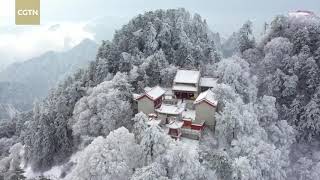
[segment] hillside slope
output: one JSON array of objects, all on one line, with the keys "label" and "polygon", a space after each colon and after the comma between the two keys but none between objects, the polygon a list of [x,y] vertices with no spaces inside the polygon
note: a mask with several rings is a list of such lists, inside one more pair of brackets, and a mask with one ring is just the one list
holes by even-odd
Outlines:
[{"label": "hillside slope", "polygon": [[[19,110],[26,110],[30,109],[33,102],[37,98],[41,98],[47,95],[50,88],[54,88],[57,83],[75,72],[75,71],[88,65],[90,61],[94,61],[98,45],[93,41],[86,39],[73,48],[65,52],[48,52],[40,56],[21,63],[12,64],[0,73],[0,83],[1,81],[0,88],[2,91],[1,95],[2,99],[1,104],[11,104]],[[9,88],[8,84],[20,86],[24,88]],[[17,94],[13,93],[12,89],[17,89],[21,92]]]}]

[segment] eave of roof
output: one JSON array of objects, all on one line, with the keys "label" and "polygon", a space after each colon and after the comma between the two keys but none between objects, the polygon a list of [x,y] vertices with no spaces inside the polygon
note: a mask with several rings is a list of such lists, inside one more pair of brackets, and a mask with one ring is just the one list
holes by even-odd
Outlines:
[{"label": "eave of roof", "polygon": [[159,107],[161,108],[155,109],[156,112],[163,114],[177,115],[182,114],[182,113],[184,110],[185,106],[180,106],[180,107],[175,105],[171,105],[163,104]]},{"label": "eave of roof", "polygon": [[[139,100],[143,98],[144,97],[146,97],[153,101],[154,101],[160,98],[165,94],[166,90],[165,90],[158,86],[154,87],[150,89],[147,90],[149,91],[144,91],[146,92],[135,99],[135,100]],[[161,92],[157,95],[155,96],[157,97],[153,97],[150,95],[151,91],[156,90],[157,87],[159,91],[160,90],[163,92]]]},{"label": "eave of roof", "polygon": [[197,88],[195,87],[190,86],[186,85],[182,85],[177,84],[173,85],[172,90],[175,91],[180,91],[193,92],[197,92]]},{"label": "eave of roof", "polygon": [[194,104],[198,104],[204,101],[205,102],[214,107],[216,107],[218,102],[214,100],[213,93],[210,89],[206,91],[201,93],[200,94],[194,102]]},{"label": "eave of roof", "polygon": [[212,87],[216,86],[217,82],[218,79],[205,77],[201,77],[203,78],[200,78],[200,86],[203,87]]}]

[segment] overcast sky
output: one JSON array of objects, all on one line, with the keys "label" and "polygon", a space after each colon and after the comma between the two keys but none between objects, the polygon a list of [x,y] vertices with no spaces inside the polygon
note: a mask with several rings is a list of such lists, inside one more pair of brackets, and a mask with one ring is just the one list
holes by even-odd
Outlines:
[{"label": "overcast sky", "polygon": [[[0,0],[0,64],[5,61],[10,62],[29,58],[40,54],[48,50],[62,50],[67,48],[65,43],[66,37],[71,43],[68,47],[77,43],[84,38],[93,38],[92,32],[87,32],[83,28],[85,24],[99,17],[105,17],[104,22],[111,28],[119,28],[121,24],[125,23],[132,17],[149,10],[175,8],[184,7],[192,13],[199,13],[207,22],[213,31],[218,32],[223,36],[227,36],[238,29],[246,20],[252,20],[257,30],[260,29],[265,21],[270,21],[275,15],[282,14],[297,10],[309,10],[319,14],[320,12],[320,0],[222,0],[126,0],[41,0],[41,22],[42,26],[15,26],[14,7],[15,0]],[[50,37],[53,34],[47,28],[54,24],[61,24],[61,30],[55,32],[54,38]],[[20,44],[28,44],[29,47],[25,49],[17,46]],[[14,57],[7,53],[15,53]],[[113,30],[106,33],[112,34]],[[7,52],[3,52],[5,48]]]}]

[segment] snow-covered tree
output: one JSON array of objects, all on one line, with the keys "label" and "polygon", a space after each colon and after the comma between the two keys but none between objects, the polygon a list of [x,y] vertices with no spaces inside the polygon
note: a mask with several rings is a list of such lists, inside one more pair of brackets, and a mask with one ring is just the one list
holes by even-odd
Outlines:
[{"label": "snow-covered tree", "polygon": [[4,157],[9,155],[9,151],[12,146],[17,143],[17,139],[15,138],[7,138],[3,137],[5,138],[0,138],[0,157]]},{"label": "snow-covered tree", "polygon": [[319,178],[320,163],[318,162],[314,162],[310,159],[306,157],[300,157],[291,168],[292,173],[291,175],[292,177],[290,178],[297,180],[315,180]]},{"label": "snow-covered tree", "polygon": [[114,89],[119,91],[121,92],[119,98],[122,100],[130,102],[132,99],[132,90],[133,90],[132,86],[129,82],[128,79],[129,79],[127,74],[125,73],[118,73],[109,81],[112,82],[108,84],[110,89]]},{"label": "snow-covered tree", "polygon": [[304,107],[303,108],[303,112],[301,116],[301,120],[297,122],[297,128],[303,132],[303,136],[304,136],[309,140],[313,140],[311,139],[315,136],[319,136],[320,134],[320,110],[319,106],[320,102],[320,89],[318,89],[318,91],[314,95],[309,103]]},{"label": "snow-covered tree", "polygon": [[[240,179],[286,179],[286,169],[288,165],[288,150],[293,141],[293,131],[291,127],[286,124],[274,124],[277,119],[277,113],[274,106],[275,102],[274,98],[265,96],[257,102],[245,104],[241,98],[230,98],[226,101],[222,111],[216,115],[216,133],[220,148],[224,148],[228,158],[224,161],[224,165],[229,165],[232,172],[225,172],[217,171],[217,176],[225,176],[230,178],[231,174],[233,178]],[[211,160],[212,165],[220,161],[215,160]],[[269,140],[268,132],[273,139]],[[272,143],[277,143],[277,146],[276,146]],[[220,167],[214,167],[219,170]],[[213,90],[217,91],[215,87]]]},{"label": "snow-covered tree", "polygon": [[43,104],[37,104],[34,109],[34,120],[29,124],[27,138],[25,139],[26,149],[26,158],[30,161],[32,168],[36,171],[41,171],[46,170],[52,166],[54,162],[53,158],[55,154],[54,153],[55,148],[54,133],[55,129],[52,121],[50,118],[47,105]]},{"label": "snow-covered tree", "polygon": [[255,41],[252,30],[252,23],[251,21],[247,21],[247,22],[243,24],[243,25],[240,29],[238,33],[238,40],[240,52],[244,52],[246,50],[254,47],[255,45]]},{"label": "snow-covered tree", "polygon": [[15,127],[15,123],[11,121],[13,120],[2,119],[4,120],[0,120],[0,139],[3,138],[11,138],[16,132]]},{"label": "snow-covered tree", "polygon": [[157,162],[155,162],[147,166],[145,166],[141,168],[136,170],[131,179],[132,180],[169,180],[168,176],[167,178],[167,173],[165,167],[161,164]]},{"label": "snow-covered tree", "polygon": [[142,149],[142,156],[144,161],[144,165],[146,165],[150,164],[165,153],[172,143],[173,141],[168,135],[164,133],[162,129],[158,126],[154,125],[147,128],[143,134],[140,145],[141,145]]},{"label": "snow-covered tree", "polygon": [[[285,61],[289,60],[286,58],[291,54],[293,47],[293,46],[289,39],[281,37],[279,37],[273,39],[264,46],[264,50],[265,56],[262,62],[263,62],[263,67],[267,74],[268,73],[274,73],[275,70],[279,68],[280,69],[289,63]],[[260,72],[258,73],[264,73],[262,72],[264,71]]]},{"label": "snow-covered tree", "polygon": [[293,35],[293,39],[294,49],[293,47],[294,52],[299,53],[302,48],[302,47],[306,45],[310,45],[310,41],[309,32],[307,28],[306,27],[304,28],[299,28]]},{"label": "snow-covered tree", "polygon": [[0,162],[0,174],[5,173],[14,173],[14,171],[20,170],[20,165],[22,161],[23,157],[23,147],[21,143],[17,143],[11,147],[9,151],[9,155],[8,156],[1,159]]},{"label": "snow-covered tree", "polygon": [[148,119],[148,118],[143,112],[139,112],[141,113],[136,114],[134,118],[132,120],[134,123],[133,127],[132,132],[135,136],[137,142],[140,143],[141,140],[147,128],[147,124],[146,123]]},{"label": "snow-covered tree", "polygon": [[198,151],[197,153],[192,150],[187,145],[179,144],[178,142],[178,144],[171,146],[170,149],[165,156],[165,161],[167,166],[168,176],[172,179],[191,180],[195,179],[202,180],[200,179],[205,179],[205,174],[204,169],[201,165],[199,161]]},{"label": "snow-covered tree", "polygon": [[251,75],[250,73],[249,64],[244,60],[238,57],[234,56],[234,57],[226,59],[221,60],[217,65],[216,71],[215,73],[221,83],[227,84],[235,89],[235,90],[238,94],[242,95],[245,101],[254,101],[256,97],[257,92],[256,85],[256,78]]},{"label": "snow-covered tree", "polygon": [[214,149],[211,147],[205,147],[201,146],[202,150],[200,153],[202,164],[208,174],[209,177],[212,178],[216,177],[216,179],[221,178],[219,179],[231,180],[233,171],[232,160],[228,153],[224,150],[218,149]]},{"label": "snow-covered tree", "polygon": [[139,146],[135,142],[134,135],[132,134],[126,129],[123,127],[111,132],[106,138],[101,137],[97,137],[89,146],[84,149],[77,158],[76,166],[72,171],[67,177],[67,179],[85,180],[90,179],[95,179],[99,180],[108,179],[114,179],[125,180],[130,178],[134,171],[134,169],[139,167],[140,161],[140,151]]},{"label": "snow-covered tree", "polygon": [[156,50],[158,46],[158,42],[156,40],[157,31],[154,27],[154,25],[150,22],[148,22],[146,26],[146,29],[144,30],[143,37],[142,37],[145,44],[144,45],[146,50],[146,54],[150,55]]},{"label": "snow-covered tree", "polygon": [[131,117],[131,110],[129,102],[122,100],[121,96],[123,95],[120,90],[120,86],[119,89],[113,89],[117,87],[117,84],[113,84],[114,81],[107,81],[102,83],[90,90],[88,95],[80,99],[75,106],[73,114],[74,114],[74,123],[72,126],[74,135],[94,136],[98,136],[102,135],[107,136],[109,132],[119,127],[129,125]]},{"label": "snow-covered tree", "polygon": [[193,56],[189,54],[186,58],[184,62],[184,67],[190,69],[194,69],[195,67],[195,61],[193,57],[191,57]]},{"label": "snow-covered tree", "polygon": [[306,96],[313,94],[320,83],[320,78],[319,76],[320,70],[315,61],[313,58],[309,58],[302,64],[304,64],[302,68],[301,67],[301,72],[299,77],[300,83],[299,85],[303,87],[305,92],[306,92]]},{"label": "snow-covered tree", "polygon": [[161,77],[161,81],[163,86],[168,87],[172,86],[173,81],[176,74],[178,68],[172,65],[168,66],[167,68],[161,69],[160,73]]},{"label": "snow-covered tree", "polygon": [[145,70],[146,74],[149,78],[148,79],[148,85],[152,87],[153,86],[160,84],[162,81],[160,74],[162,69],[166,68],[168,65],[168,63],[162,50],[160,50],[153,55],[147,58],[150,59],[150,60]]},{"label": "snow-covered tree", "polygon": [[243,106],[242,102],[239,99],[236,104],[235,102],[230,103],[226,103],[224,108],[222,112],[216,115],[217,122],[216,123],[216,132],[218,139],[220,147],[222,147],[230,145],[231,141],[236,138],[237,138],[237,128],[239,124],[242,119],[240,119],[241,116],[239,106]]},{"label": "snow-covered tree", "polygon": [[120,64],[119,71],[122,72],[128,72],[132,69],[133,59],[130,54],[129,54],[125,52],[123,52],[122,54],[121,52],[120,61],[121,63]]},{"label": "snow-covered tree", "polygon": [[265,127],[278,120],[278,114],[275,106],[276,100],[274,97],[268,96],[263,96],[258,102],[255,106],[256,112],[258,116],[259,121],[261,126]]},{"label": "snow-covered tree", "polygon": [[261,139],[254,136],[244,136],[233,142],[233,148],[231,149],[232,155],[236,157],[233,163],[233,169],[235,169],[233,176],[237,179],[245,179],[249,180],[260,179],[266,179],[264,180],[271,179],[286,179],[285,166],[283,166],[284,163],[281,158],[281,154],[280,150],[276,149],[274,145],[267,143]]},{"label": "snow-covered tree", "polygon": [[240,53],[239,44],[239,42],[238,33],[234,32],[226,41],[222,43],[222,50],[224,57],[226,57],[227,58]]},{"label": "snow-covered tree", "polygon": [[223,106],[227,103],[232,103],[230,102],[236,101],[237,98],[241,98],[240,97],[235,91],[235,89],[228,85],[223,83],[219,83],[221,84],[218,84],[214,87],[211,89],[214,93],[216,100],[219,102],[218,105]]},{"label": "snow-covered tree", "polygon": [[[113,40],[111,43],[105,42],[103,44],[99,49],[97,59],[100,60],[102,65],[107,65],[108,72],[115,74],[119,69],[122,57],[120,56],[124,51],[133,57],[137,57],[141,60],[140,64],[151,56],[155,55],[158,51],[162,51],[168,63],[174,65],[184,67],[187,56],[191,54],[197,67],[201,62],[207,62],[218,59],[218,43],[215,37],[208,27],[205,20],[202,19],[200,15],[196,14],[193,16],[183,8],[179,9],[159,10],[153,12],[149,12],[138,16],[130,21],[126,26],[116,32]],[[99,68],[99,72],[103,69]],[[134,65],[139,65],[139,62]]]},{"label": "snow-covered tree", "polygon": [[[279,113],[279,118],[288,120],[289,124],[294,126],[298,132],[297,137],[301,140],[311,140],[318,137],[316,130],[311,124],[316,124],[314,119],[307,122],[306,118],[307,105],[312,104],[311,100],[315,97],[316,91],[319,86],[319,77],[315,74],[319,74],[318,52],[320,40],[319,41],[320,27],[319,29],[320,22],[318,18],[314,18],[314,15],[304,17],[300,16],[289,15],[287,16],[277,16],[271,24],[270,31],[266,34],[257,50],[263,49],[264,56],[259,66],[260,71],[258,72],[260,80],[259,90],[260,94],[269,95],[276,97],[276,106]],[[312,127],[311,129],[301,127]]]}]

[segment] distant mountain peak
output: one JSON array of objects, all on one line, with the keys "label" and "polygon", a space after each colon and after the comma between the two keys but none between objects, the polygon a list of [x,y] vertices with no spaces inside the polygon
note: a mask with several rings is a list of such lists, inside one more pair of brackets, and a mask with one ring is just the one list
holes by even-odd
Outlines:
[{"label": "distant mountain peak", "polygon": [[98,44],[93,40],[86,38],[87,39],[83,39],[79,44],[75,46],[71,49],[70,50],[69,52],[79,51],[83,50],[92,49],[96,49],[98,48]]},{"label": "distant mountain peak", "polygon": [[314,12],[306,10],[296,10],[298,11],[293,11],[288,13],[289,17],[300,18],[316,17],[318,17]]},{"label": "distant mountain peak", "polygon": [[79,46],[83,46],[86,45],[84,46],[93,45],[97,45],[97,44],[94,40],[87,38],[84,39],[77,45],[74,47]]},{"label": "distant mountain peak", "polygon": [[62,26],[60,24],[56,24],[51,26],[47,29],[50,31],[56,31]]},{"label": "distant mountain peak", "polygon": [[[98,44],[94,41],[90,39],[85,39],[71,49],[63,52],[49,51],[37,57],[18,63],[10,65],[0,73],[0,100],[1,104],[5,103],[7,104],[11,103],[18,111],[31,108],[34,99],[46,96],[50,88],[54,88],[56,84],[79,69],[87,66],[89,62],[95,59],[98,48]],[[26,88],[18,87],[13,87],[18,90],[19,88],[21,96],[10,94],[11,90],[1,91],[1,88],[5,88],[9,86],[1,82],[8,82],[13,84],[12,86],[18,83],[26,86]],[[15,111],[11,108],[7,109],[0,108],[0,115],[2,110],[12,115]]]}]

